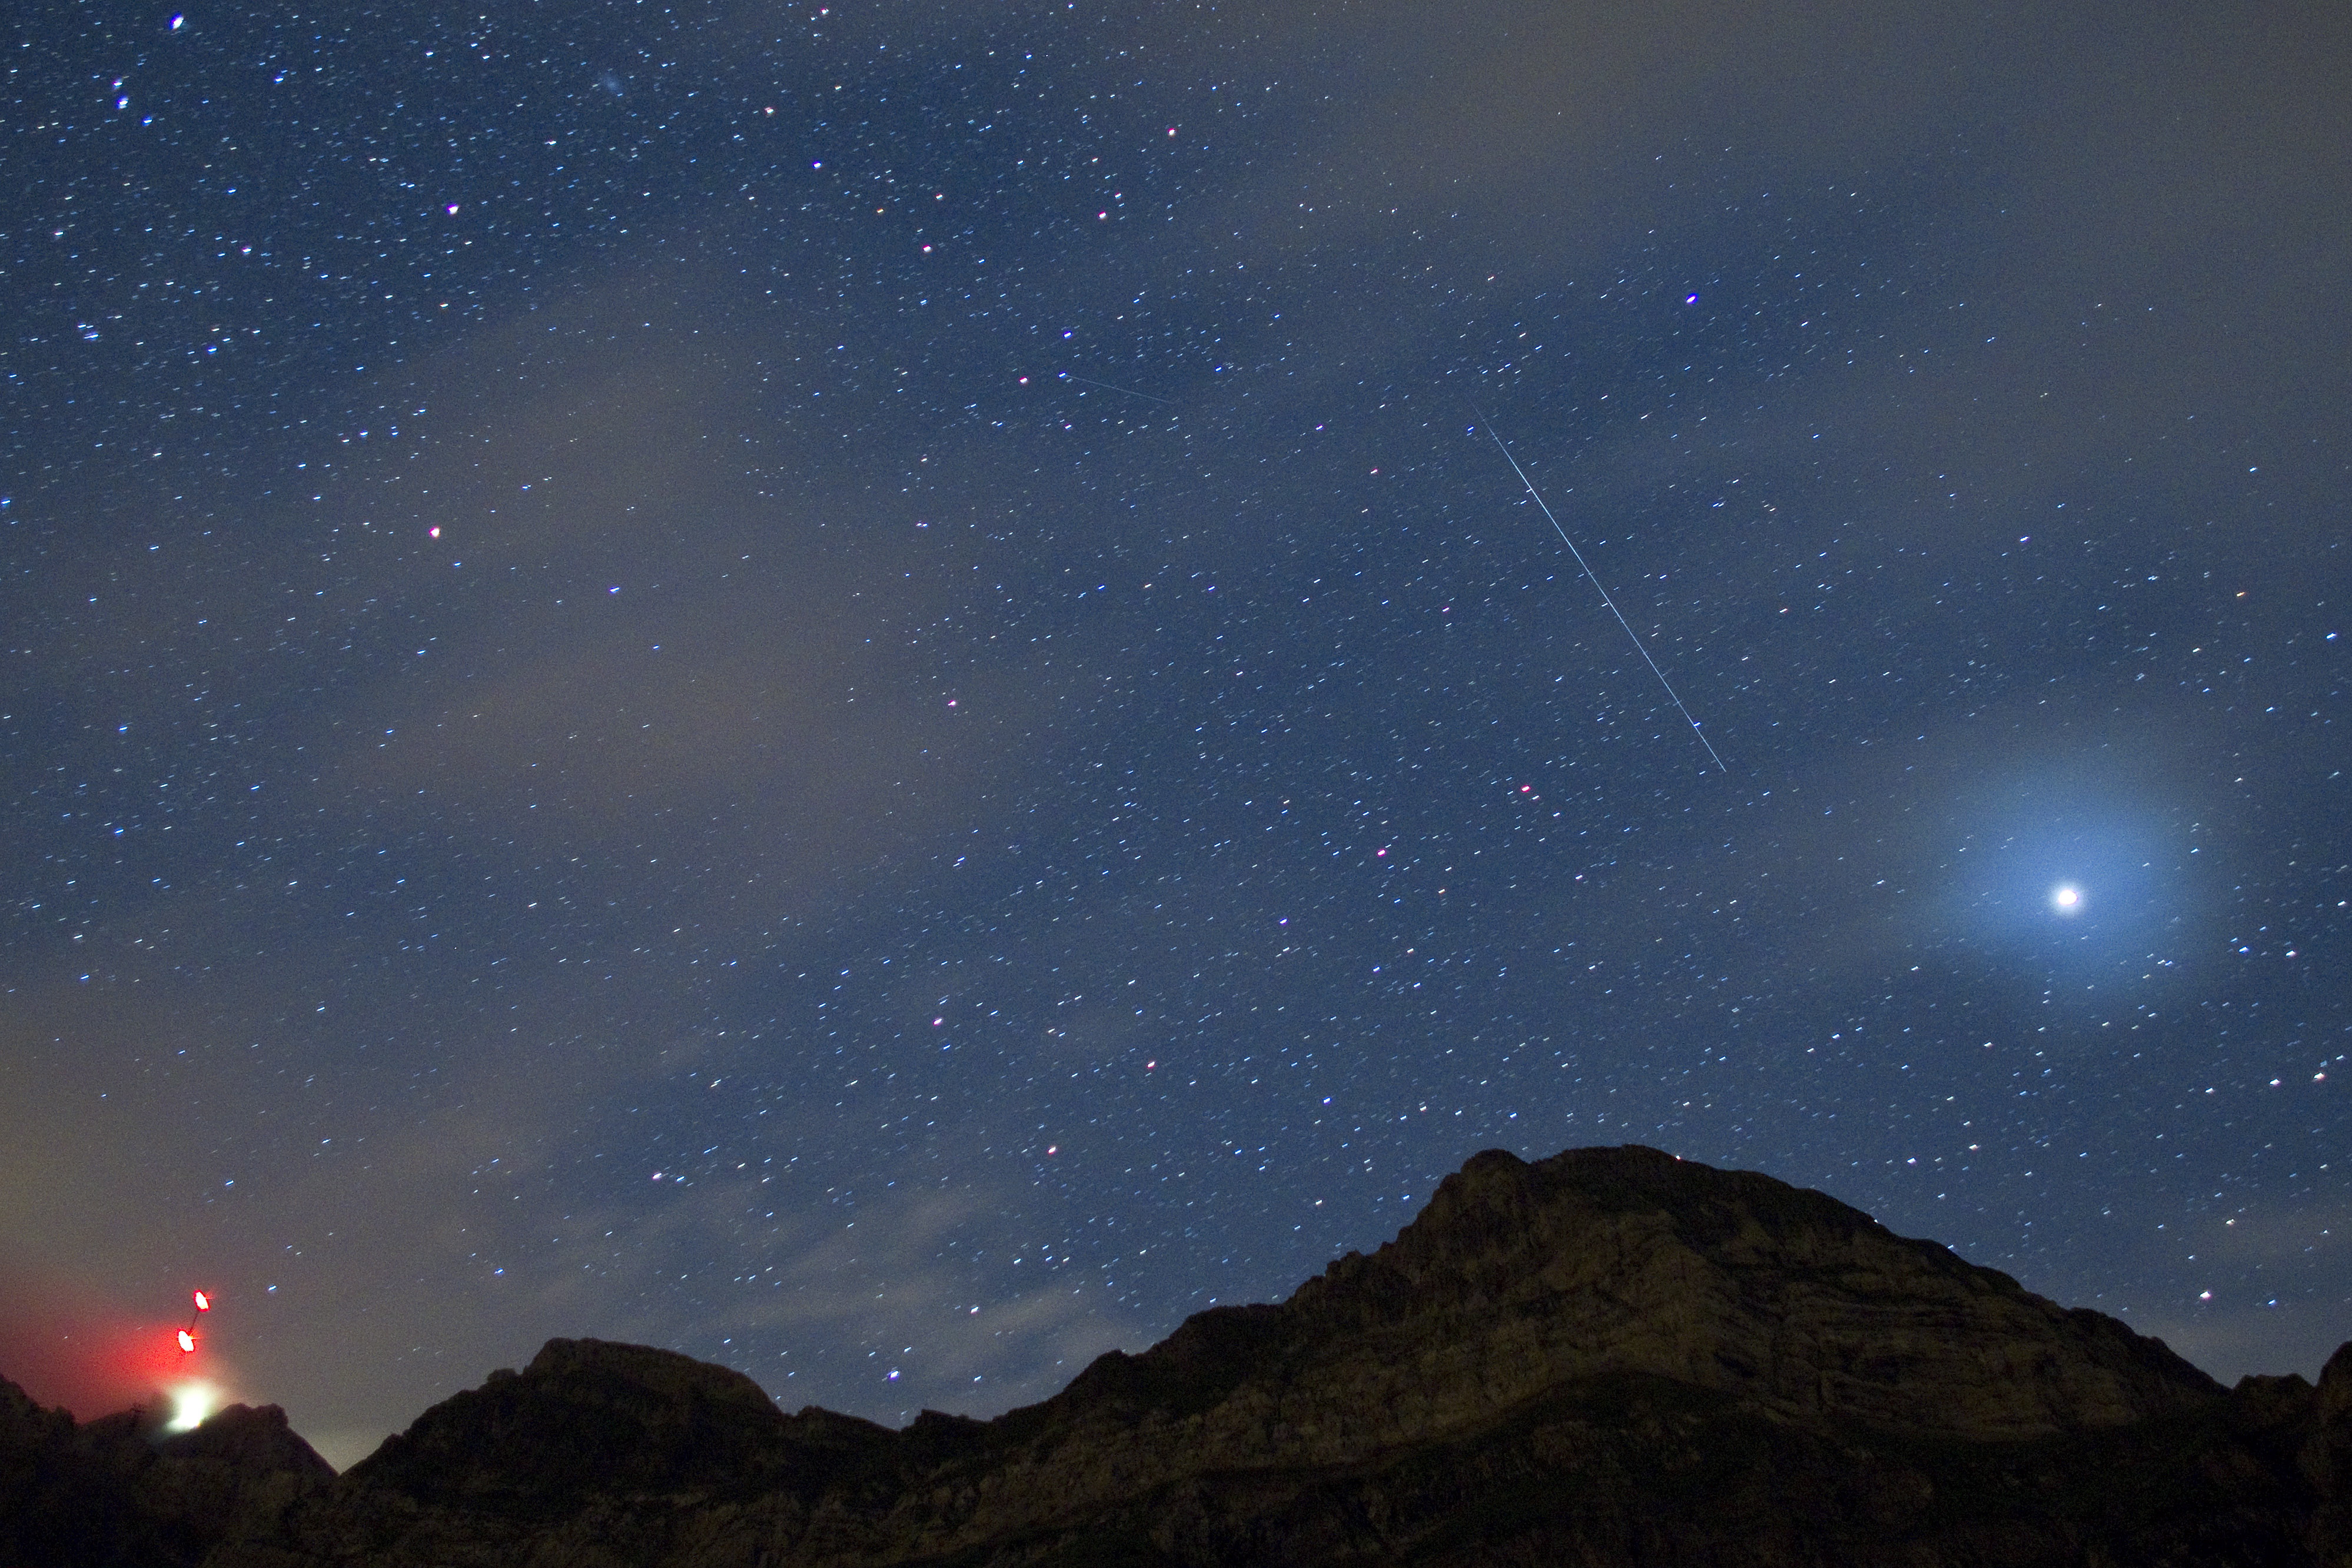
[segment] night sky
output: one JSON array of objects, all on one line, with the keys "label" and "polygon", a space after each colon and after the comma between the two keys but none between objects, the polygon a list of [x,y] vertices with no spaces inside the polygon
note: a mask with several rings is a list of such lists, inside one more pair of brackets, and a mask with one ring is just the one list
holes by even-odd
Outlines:
[{"label": "night sky", "polygon": [[[899,1423],[923,1405],[986,1415],[1048,1394],[1104,1348],[1141,1348],[1210,1303],[1277,1299],[1342,1250],[1378,1246],[1472,1152],[1633,1142],[1821,1188],[2064,1303],[2108,1310],[2222,1376],[2315,1368],[2352,1330],[2352,19],[2340,5],[1738,5],[618,3],[163,9],[47,0],[10,22],[0,154],[0,1372],[89,1415],[189,1372],[289,1415],[337,1463],[554,1334],[654,1342],[743,1369],[778,1396]],[[162,1348],[198,1286],[218,1293],[189,1368]],[[1593,574],[1581,571],[1488,432],[1488,416]]]}]

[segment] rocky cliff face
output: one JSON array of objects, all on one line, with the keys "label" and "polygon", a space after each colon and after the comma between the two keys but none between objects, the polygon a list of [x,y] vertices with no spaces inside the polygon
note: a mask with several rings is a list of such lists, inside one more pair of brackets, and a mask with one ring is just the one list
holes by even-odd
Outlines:
[{"label": "rocky cliff face", "polygon": [[133,1410],[82,1425],[63,1411],[43,1409],[13,1384],[0,1378],[0,1568],[180,1568],[199,1563],[234,1532],[249,1525],[268,1527],[292,1501],[329,1485],[335,1473],[288,1425],[278,1407],[229,1406],[192,1432],[165,1436],[149,1411]]},{"label": "rocky cliff face", "polygon": [[[1982,1437],[2019,1437],[2115,1425],[2210,1399],[2219,1388],[2168,1349],[2094,1311],[2065,1311],[1932,1243],[1903,1239],[1837,1201],[1752,1173],[1722,1172],[1642,1149],[1576,1151],[1531,1166],[1501,1151],[1479,1155],[1444,1183],[1412,1226],[1370,1258],[1350,1254],[1281,1307],[1255,1314],[1258,1359],[1284,1371],[1263,1417],[1297,1434],[1350,1425],[1349,1411],[1382,1411],[1382,1441],[1427,1436],[1497,1411],[1566,1380],[1637,1372],[1743,1396],[1778,1413]],[[1129,1366],[1181,1363],[1197,1337],[1233,1334],[1246,1312],[1198,1319]],[[1090,1370],[1058,1403],[1072,1407],[1121,1378],[1117,1361]],[[1353,1440],[1337,1432],[1307,1451],[1337,1458]]]},{"label": "rocky cliff face", "polygon": [[322,1568],[326,1564],[664,1565],[1364,1563],[1826,1564],[2311,1563],[2352,1568],[2352,1346],[2336,1355],[2316,1390],[2299,1378],[2254,1379],[2226,1392],[2162,1346],[2093,1312],[2064,1310],[1929,1243],[1904,1239],[1823,1195],[1636,1149],[1576,1151],[1531,1165],[1498,1152],[1474,1158],[1392,1244],[1340,1260],[1282,1304],[1203,1312],[1148,1352],[1103,1356],[1056,1397],[988,1423],[929,1414],[900,1433],[815,1409],[788,1416],[739,1374],[646,1348],[555,1340],[529,1366],[446,1402],[333,1483],[240,1513],[208,1558],[215,1568]]}]

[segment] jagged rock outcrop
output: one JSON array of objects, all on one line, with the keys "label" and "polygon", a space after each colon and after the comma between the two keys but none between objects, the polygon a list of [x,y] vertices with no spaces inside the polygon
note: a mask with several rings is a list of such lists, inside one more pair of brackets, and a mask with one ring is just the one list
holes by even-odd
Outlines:
[{"label": "jagged rock outcrop", "polygon": [[79,1425],[68,1412],[43,1408],[12,1383],[0,1378],[0,1568],[194,1568],[240,1529],[273,1527],[286,1506],[332,1481],[334,1470],[291,1429],[277,1406],[229,1405],[190,1432],[165,1436],[155,1413],[138,1408]]},{"label": "jagged rock outcrop", "polygon": [[2296,1455],[2298,1466],[2318,1496],[2309,1536],[2315,1557],[2335,1568],[2352,1563],[2352,1342],[2340,1346],[2324,1367],[2315,1394],[2311,1400],[2311,1434]]},{"label": "jagged rock outcrop", "polygon": [[2065,1310],[1930,1243],[1903,1239],[1823,1194],[1632,1148],[1575,1151],[1532,1165],[1498,1152],[1474,1158],[1397,1239],[1369,1257],[1349,1255],[1280,1305],[1213,1310],[1142,1354],[1103,1356],[1055,1397],[987,1423],[929,1413],[903,1432],[814,1409],[788,1416],[740,1375],[647,1348],[555,1340],[527,1367],[444,1403],[342,1477],[224,1538],[214,1568],[827,1565],[1049,1563],[1839,1564],[2352,1564],[2352,1346],[2334,1357],[2316,1389],[2298,1377],[2252,1379],[2225,1391],[2161,1345],[2094,1312]]}]

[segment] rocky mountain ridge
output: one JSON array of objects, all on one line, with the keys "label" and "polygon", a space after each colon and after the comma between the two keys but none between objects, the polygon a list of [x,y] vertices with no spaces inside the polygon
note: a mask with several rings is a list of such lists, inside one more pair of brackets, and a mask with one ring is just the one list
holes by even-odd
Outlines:
[{"label": "rocky mountain ridge", "polygon": [[14,1384],[0,1378],[0,1568],[54,1563],[79,1568],[172,1568],[197,1563],[245,1521],[271,1517],[295,1500],[328,1488],[335,1479],[333,1468],[290,1429],[280,1408],[230,1405],[191,1432],[171,1434],[161,1429],[162,1413],[139,1407],[80,1425],[64,1411],[43,1409]]},{"label": "rocky mountain ridge", "polygon": [[1340,1259],[1279,1305],[1213,1309],[1141,1354],[1108,1353],[1053,1398],[988,1422],[928,1413],[901,1432],[814,1408],[788,1415],[741,1374],[649,1348],[552,1340],[530,1364],[444,1402],[339,1479],[288,1473],[222,1517],[204,1561],[218,1568],[323,1568],[326,1563],[646,1565],[1385,1563],[2062,1564],[2095,1562],[2352,1565],[2352,1345],[2334,1356],[2317,1388],[2294,1376],[2221,1387],[2166,1348],[2094,1311],[2063,1310],[1932,1243],[1905,1239],[1826,1195],[1638,1148],[1577,1150],[1531,1164],[1497,1151],[1474,1157],[1392,1243]]}]

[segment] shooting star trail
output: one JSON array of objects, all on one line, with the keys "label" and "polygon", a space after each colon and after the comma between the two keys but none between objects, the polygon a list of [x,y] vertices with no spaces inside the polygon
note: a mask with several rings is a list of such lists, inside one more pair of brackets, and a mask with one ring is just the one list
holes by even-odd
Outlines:
[{"label": "shooting star trail", "polygon": [[1480,415],[1479,425],[1486,429],[1564,544],[1615,617],[1718,769],[1727,774],[1728,769],[1659,667],[1571,539],[1491,424]]},{"label": "shooting star trail", "polygon": [[1079,383],[1170,405],[1174,405],[1174,400],[1142,393],[1134,389],[1104,383],[1065,372],[1057,374],[1061,379]]}]

